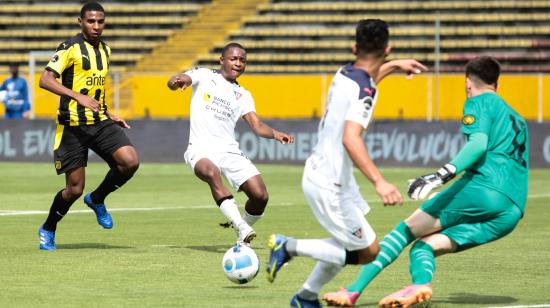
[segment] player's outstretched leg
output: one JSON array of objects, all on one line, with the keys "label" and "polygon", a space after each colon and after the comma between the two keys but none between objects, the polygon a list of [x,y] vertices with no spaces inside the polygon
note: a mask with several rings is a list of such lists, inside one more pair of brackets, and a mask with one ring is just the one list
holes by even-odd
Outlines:
[{"label": "player's outstretched leg", "polygon": [[[413,284],[383,298],[379,303],[379,307],[408,307],[425,301],[431,299],[432,295],[432,289],[431,284],[435,270],[435,252],[429,244],[425,242],[426,238],[415,242],[411,248],[410,253],[410,271]],[[427,237],[428,240],[448,239],[446,236],[437,234]]]},{"label": "player's outstretched leg", "polygon": [[[85,195],[84,200],[87,206],[91,208],[95,212],[98,223],[105,229],[111,229],[113,226],[113,221],[111,216],[107,211],[104,200],[107,196],[121,187],[131,179],[139,167],[139,161],[137,153],[134,147],[130,145],[126,145],[119,148],[106,160],[111,168],[107,173],[104,179],[94,191]],[[123,141],[129,142],[125,136],[117,136]]]},{"label": "player's outstretched leg", "polygon": [[[55,239],[55,233],[57,228],[57,224],[61,221],[68,212],[72,204],[81,196],[84,185],[84,178],[83,176],[84,168],[76,168],[66,173],[66,187],[58,192],[55,196],[49,211],[49,213],[45,221],[38,230],[40,246],[39,244],[40,250],[56,250]],[[65,192],[65,198],[63,195]]]},{"label": "player's outstretched leg", "polygon": [[243,218],[249,225],[253,225],[262,218],[264,212],[267,205],[269,199],[269,195],[266,187],[260,174],[256,174],[258,175],[253,176],[247,180],[241,185],[239,189],[243,191],[247,195],[248,199],[245,205],[245,212]]},{"label": "player's outstretched leg", "polygon": [[313,300],[309,300],[303,299],[298,296],[298,294],[295,294],[293,298],[291,300],[290,305],[291,307],[308,308],[318,308],[322,307],[322,306],[318,299]]},{"label": "player's outstretched leg", "polygon": [[91,198],[91,194],[87,193],[84,198],[84,200],[85,204],[93,210],[96,216],[97,221],[99,225],[106,229],[111,229],[113,226],[113,221],[111,216],[108,212],[104,203],[102,203],[94,204]]},{"label": "player's outstretched leg", "polygon": [[353,307],[361,294],[358,292],[350,292],[345,288],[341,287],[339,291],[327,293],[323,295],[322,300],[326,302],[328,306],[349,307]]},{"label": "player's outstretched leg", "polygon": [[[246,224],[244,232],[239,229],[238,240],[247,242],[246,239],[248,237],[248,233],[252,232],[252,240],[257,234],[252,230],[252,226],[262,218],[266,206],[269,198],[266,187],[261,176],[257,174],[248,179],[240,186],[240,190],[244,191],[247,195],[248,199],[245,205],[245,210],[242,219]],[[257,171],[254,166],[253,169]]]},{"label": "player's outstretched leg", "polygon": [[241,216],[235,200],[232,195],[228,195],[217,200],[216,202],[219,207],[221,211],[228,220],[228,222],[220,224],[220,226],[228,228],[231,227],[235,230],[237,237],[236,243],[240,245],[245,245],[249,246],[251,241],[256,237],[256,233],[253,229]]},{"label": "player's outstretched leg", "polygon": [[52,231],[45,230],[43,226],[42,226],[38,229],[39,241],[40,239],[40,244],[39,246],[41,250],[56,250],[55,237],[55,233],[56,232]]},{"label": "player's outstretched leg", "polygon": [[379,301],[379,307],[384,308],[403,307],[405,308],[431,299],[432,295],[432,289],[431,284],[414,284],[404,288],[383,298],[383,299]]},{"label": "player's outstretched leg", "polygon": [[275,279],[277,273],[283,265],[291,260],[291,257],[288,253],[286,249],[286,245],[288,238],[282,235],[278,234],[272,234],[269,238],[268,243],[268,247],[270,250],[270,255],[268,264],[266,268],[267,274],[267,278],[269,282],[273,282]]},{"label": "player's outstretched leg", "polygon": [[[410,243],[414,241],[415,237],[403,220],[388,234],[384,238],[380,244],[381,249],[375,260],[373,262],[363,265],[356,279],[351,285],[346,288],[347,294],[354,294],[355,300],[352,302],[355,303],[360,295],[364,290],[375,278],[381,271],[392,263]],[[341,298],[346,296],[341,290],[339,291],[325,294],[321,299],[325,300],[328,304],[337,305],[337,302],[346,301]],[[344,304],[340,304],[340,306],[345,306]]]}]

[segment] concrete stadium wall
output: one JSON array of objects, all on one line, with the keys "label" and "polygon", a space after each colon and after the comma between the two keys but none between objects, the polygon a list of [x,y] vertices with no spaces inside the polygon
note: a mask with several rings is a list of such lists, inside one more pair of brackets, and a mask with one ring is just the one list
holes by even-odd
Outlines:
[{"label": "concrete stadium wall", "polygon": [[[456,122],[389,121],[376,121],[365,136],[370,155],[376,163],[382,166],[436,167],[448,162],[461,148],[465,141],[460,131],[460,125]],[[278,129],[290,132],[297,138],[293,145],[282,145],[275,141],[257,137],[243,121],[239,122],[236,130],[242,151],[256,163],[279,163],[302,164],[309,154],[316,142],[318,120],[272,120],[266,122]],[[183,155],[187,146],[189,131],[189,120],[135,120],[130,123],[132,127],[127,133],[139,152],[141,160],[145,162],[184,162]],[[2,120],[0,124],[0,161],[30,161],[53,162],[53,142],[55,134],[55,123],[50,120],[21,121],[15,120]],[[531,167],[550,168],[550,123],[541,123],[529,122],[530,160]],[[101,160],[92,152],[90,161]]]},{"label": "concrete stadium wall", "polygon": [[[410,119],[423,120],[429,119],[452,120],[460,119],[465,98],[464,83],[464,75],[441,75],[438,82],[434,76],[427,74],[408,80],[402,75],[390,76],[379,85],[379,99],[375,114],[376,119]],[[265,118],[277,118],[284,119],[318,117],[322,115],[327,91],[333,75],[245,75],[238,80],[245,88],[249,89],[255,98],[258,114]],[[191,91],[169,91],[166,87],[167,75],[153,74],[144,74],[131,77],[122,75],[123,85],[132,95],[132,103],[128,106],[122,106],[121,114],[128,118],[141,118],[146,116],[162,118],[180,118],[189,116],[189,100]],[[550,120],[550,76],[533,74],[520,75],[514,74],[505,74],[500,79],[499,92],[507,102],[528,120]],[[59,101],[58,97],[38,87],[39,74],[35,78],[35,113],[38,118],[53,118]],[[109,79],[107,92],[112,96],[106,101],[113,111],[113,82]],[[0,76],[1,81],[8,76]],[[4,112],[0,106],[0,115]]]}]

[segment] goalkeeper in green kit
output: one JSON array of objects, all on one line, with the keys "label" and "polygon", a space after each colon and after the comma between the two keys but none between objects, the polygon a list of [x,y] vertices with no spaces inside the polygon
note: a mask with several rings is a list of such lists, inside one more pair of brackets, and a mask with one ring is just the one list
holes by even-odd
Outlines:
[{"label": "goalkeeper in green kit", "polygon": [[523,215],[527,196],[528,178],[528,134],[526,121],[496,94],[500,65],[494,58],[483,56],[471,60],[466,66],[466,91],[468,99],[465,103],[462,121],[462,131],[468,141],[454,159],[434,173],[422,176],[410,182],[408,194],[414,200],[425,199],[432,190],[448,182],[464,170],[464,175],[445,190],[425,202],[411,215],[395,227],[380,243],[381,250],[374,262],[363,266],[354,283],[336,292],[324,294],[323,300],[332,306],[353,306],[364,289],[383,269],[392,263],[409,244],[413,243],[410,252],[410,271],[413,284],[387,296],[378,302],[380,307],[407,307],[432,298],[432,281],[435,270],[435,257],[450,253],[455,253],[497,240],[511,233]]}]

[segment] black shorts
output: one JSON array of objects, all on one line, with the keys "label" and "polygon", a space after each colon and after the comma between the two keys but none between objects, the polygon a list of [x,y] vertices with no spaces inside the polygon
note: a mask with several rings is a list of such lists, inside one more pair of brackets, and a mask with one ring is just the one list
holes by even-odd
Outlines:
[{"label": "black shorts", "polygon": [[109,119],[96,124],[79,126],[69,126],[57,124],[54,147],[54,161],[57,174],[61,174],[76,168],[87,166],[88,154],[88,149],[92,149],[97,154],[108,163],[110,167],[114,167],[116,164],[112,156],[115,151],[124,146],[133,146],[122,128]]}]

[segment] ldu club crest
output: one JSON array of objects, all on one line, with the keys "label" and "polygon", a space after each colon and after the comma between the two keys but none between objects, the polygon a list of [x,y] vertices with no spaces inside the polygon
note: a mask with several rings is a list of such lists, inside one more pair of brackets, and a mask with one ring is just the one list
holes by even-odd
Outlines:
[{"label": "ldu club crest", "polygon": [[242,95],[240,92],[234,91],[235,96],[238,101],[241,97]]}]

